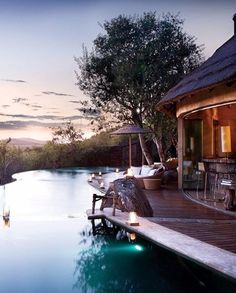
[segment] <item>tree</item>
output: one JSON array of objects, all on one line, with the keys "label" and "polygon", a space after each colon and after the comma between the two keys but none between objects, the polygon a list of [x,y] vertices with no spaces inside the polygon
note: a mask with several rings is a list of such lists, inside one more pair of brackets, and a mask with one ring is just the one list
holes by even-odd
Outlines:
[{"label": "tree", "polygon": [[61,126],[55,127],[52,128],[52,133],[53,139],[52,137],[52,142],[56,143],[65,144],[75,144],[77,141],[82,140],[82,133],[77,131],[71,121],[69,121],[67,122]]},{"label": "tree", "polygon": [[20,170],[19,169],[21,163],[20,160],[21,152],[16,148],[13,146],[9,146],[9,144],[11,140],[11,138],[4,140],[0,140],[0,185],[5,184],[11,181],[12,179],[11,175]]},{"label": "tree", "polygon": [[83,140],[83,136],[82,138],[83,133],[79,130],[78,132],[70,120],[62,125],[57,127],[53,127],[52,130],[52,142],[47,144],[47,145],[44,149],[45,153],[46,152],[48,159],[53,149],[54,154],[50,158],[51,161],[53,165],[53,167],[58,167],[66,164],[65,160],[66,158],[67,163],[72,163],[73,159],[72,158],[76,155],[78,147],[78,142]]},{"label": "tree", "polygon": [[[176,125],[175,121],[164,114],[156,111],[156,105],[167,91],[181,79],[185,75],[197,67],[202,60],[202,47],[195,44],[195,38],[183,32],[183,20],[177,15],[167,14],[157,18],[156,13],[151,12],[149,13],[144,13],[143,16],[119,16],[103,24],[104,34],[100,34],[94,41],[94,45],[93,50],[89,53],[85,47],[82,58],[75,58],[80,71],[76,73],[79,88],[89,96],[92,105],[100,111],[106,109],[107,113],[113,113],[114,117],[119,117],[119,119],[126,122],[130,121],[142,127],[145,125],[151,128],[154,132],[154,140],[157,146],[160,158],[163,162],[165,158],[167,148],[174,142],[172,138],[176,137]],[[144,147],[144,141],[142,136],[140,136],[140,142]],[[152,160],[146,156],[149,164]],[[114,104],[119,106],[114,109]]]}]

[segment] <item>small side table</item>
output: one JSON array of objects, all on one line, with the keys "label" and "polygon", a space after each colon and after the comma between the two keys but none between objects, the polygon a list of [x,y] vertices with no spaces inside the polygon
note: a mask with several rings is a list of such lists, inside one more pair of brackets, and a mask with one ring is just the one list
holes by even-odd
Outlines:
[{"label": "small side table", "polygon": [[150,190],[155,190],[160,189],[161,183],[161,179],[143,179],[145,189]]}]

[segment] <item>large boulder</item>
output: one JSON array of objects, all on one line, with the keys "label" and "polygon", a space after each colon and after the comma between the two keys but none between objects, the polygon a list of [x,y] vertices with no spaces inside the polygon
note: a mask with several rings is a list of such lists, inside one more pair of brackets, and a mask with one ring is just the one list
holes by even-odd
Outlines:
[{"label": "large boulder", "polygon": [[115,180],[111,183],[109,188],[105,194],[107,198],[103,200],[101,208],[102,209],[106,207],[111,207],[113,204],[113,200],[114,194],[117,198],[117,208],[121,210],[126,212],[135,211],[138,216],[145,217],[153,217],[153,211],[147,198],[145,194],[141,188],[140,188],[136,179],[132,177],[133,178],[124,178]]}]

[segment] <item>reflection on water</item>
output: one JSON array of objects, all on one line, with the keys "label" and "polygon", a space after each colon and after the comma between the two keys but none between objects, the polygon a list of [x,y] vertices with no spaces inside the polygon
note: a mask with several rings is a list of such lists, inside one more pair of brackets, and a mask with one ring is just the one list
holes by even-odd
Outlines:
[{"label": "reflection on water", "polygon": [[80,168],[74,168],[72,169],[48,170],[33,171],[21,173],[15,175],[16,181],[3,187],[0,187],[0,208],[3,209],[3,206],[7,204],[11,211],[11,218],[16,217],[41,216],[39,217],[50,216],[72,215],[83,212],[91,206],[92,199],[91,198],[94,189],[87,184],[88,173],[102,170],[104,174],[109,168],[88,169]]},{"label": "reflection on water", "polygon": [[6,207],[4,207],[3,210],[3,214],[2,216],[5,228],[6,227],[10,227],[10,209]]},{"label": "reflection on water", "polygon": [[123,230],[120,230],[114,227],[113,233],[105,234],[101,233],[100,225],[99,224],[98,234],[92,236],[94,230],[89,230],[83,231],[79,252],[77,256],[75,273],[76,279],[74,286],[79,292],[96,292],[100,293],[109,292],[235,292],[235,284],[229,282],[202,268],[144,240],[138,237],[130,242],[130,234]]},{"label": "reflection on water", "polygon": [[[233,292],[231,283],[224,287],[212,273],[206,271],[199,273],[199,269],[193,269],[192,265],[181,259],[136,237],[132,236],[124,231],[105,222],[100,225],[96,223],[91,224],[86,218],[85,210],[91,208],[93,188],[87,184],[88,173],[102,171],[103,173],[107,170],[84,169],[79,168],[53,171],[35,171],[17,174],[17,181],[1,188],[0,197],[1,212],[5,206],[9,208],[11,225],[9,229],[0,224],[0,292],[9,293],[100,292]],[[10,222],[5,221],[7,226]]]}]

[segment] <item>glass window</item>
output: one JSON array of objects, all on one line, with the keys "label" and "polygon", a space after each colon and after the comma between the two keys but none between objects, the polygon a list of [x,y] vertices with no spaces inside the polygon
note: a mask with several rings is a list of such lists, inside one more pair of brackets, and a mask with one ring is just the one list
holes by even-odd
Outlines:
[{"label": "glass window", "polygon": [[184,119],[184,133],[183,144],[184,142],[183,148],[184,152],[183,153],[183,189],[191,189],[202,188],[202,175],[198,169],[198,163],[202,161],[202,120],[198,119]]}]

